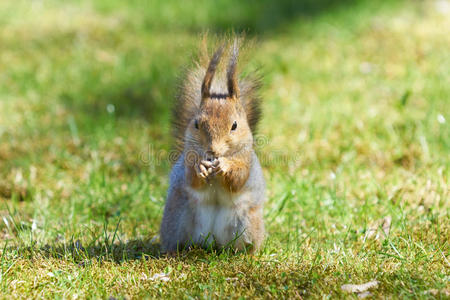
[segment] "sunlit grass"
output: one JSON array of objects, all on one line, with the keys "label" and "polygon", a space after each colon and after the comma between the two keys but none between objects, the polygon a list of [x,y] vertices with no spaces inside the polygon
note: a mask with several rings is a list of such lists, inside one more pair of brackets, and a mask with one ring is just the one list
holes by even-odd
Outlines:
[{"label": "sunlit grass", "polygon": [[[443,1],[341,4],[307,1],[297,7],[282,0],[271,16],[269,0],[256,9],[249,3],[237,10],[238,2],[219,1],[216,7],[207,0],[185,6],[172,2],[48,1],[7,1],[0,3],[0,285],[3,297],[45,298],[106,297],[248,297],[346,297],[340,287],[347,283],[362,283],[377,279],[379,285],[370,292],[377,297],[445,297],[449,291],[449,213],[450,81],[448,50],[450,43],[450,14]],[[264,167],[269,199],[264,212],[268,236],[261,252],[254,255],[207,252],[198,249],[176,258],[160,257],[157,236],[168,182],[170,141],[169,113],[180,70],[189,63],[202,30],[227,33],[233,24],[258,40],[250,62],[265,74],[264,117],[259,128],[257,149]],[[388,235],[369,236],[374,224],[388,216],[393,217]],[[153,279],[156,273],[169,280]]]}]

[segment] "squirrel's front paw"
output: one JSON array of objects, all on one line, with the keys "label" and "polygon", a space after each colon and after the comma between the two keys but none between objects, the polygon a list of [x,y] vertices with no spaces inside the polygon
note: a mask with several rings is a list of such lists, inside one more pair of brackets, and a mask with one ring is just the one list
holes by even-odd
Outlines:
[{"label": "squirrel's front paw", "polygon": [[205,179],[207,178],[215,173],[215,170],[219,163],[218,159],[214,161],[202,160],[196,167],[197,176]]},{"label": "squirrel's front paw", "polygon": [[228,172],[230,168],[230,163],[228,159],[224,157],[221,157],[217,159],[216,162],[218,162],[217,166],[214,171],[214,174],[218,174],[219,173],[224,174]]}]

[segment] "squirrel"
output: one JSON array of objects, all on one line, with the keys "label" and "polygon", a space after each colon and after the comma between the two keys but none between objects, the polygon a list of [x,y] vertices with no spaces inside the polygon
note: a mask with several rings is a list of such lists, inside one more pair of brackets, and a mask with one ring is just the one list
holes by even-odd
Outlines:
[{"label": "squirrel", "polygon": [[229,49],[229,59],[224,78],[213,81],[225,49],[225,43],[220,46],[209,59],[205,40],[203,50],[194,68],[188,69],[175,104],[173,118],[174,135],[180,154],[171,171],[168,192],[161,224],[160,235],[162,252],[172,254],[195,245],[205,248],[212,247],[222,249],[229,246],[236,251],[245,251],[253,252],[259,249],[265,236],[263,217],[263,207],[265,200],[265,182],[261,166],[253,147],[253,136],[261,114],[259,91],[261,84],[261,77],[255,71],[245,76],[238,77],[237,66],[240,40],[236,38]]}]

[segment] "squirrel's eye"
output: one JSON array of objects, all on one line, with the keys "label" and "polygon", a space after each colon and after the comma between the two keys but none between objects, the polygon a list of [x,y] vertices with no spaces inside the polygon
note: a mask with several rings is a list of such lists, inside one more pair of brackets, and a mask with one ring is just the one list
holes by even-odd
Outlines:
[{"label": "squirrel's eye", "polygon": [[199,128],[198,121],[199,120],[195,120],[195,124],[194,125],[197,130]]},{"label": "squirrel's eye", "polygon": [[235,120],[233,124],[232,123],[231,131],[232,131],[236,130],[237,126],[237,122]]}]

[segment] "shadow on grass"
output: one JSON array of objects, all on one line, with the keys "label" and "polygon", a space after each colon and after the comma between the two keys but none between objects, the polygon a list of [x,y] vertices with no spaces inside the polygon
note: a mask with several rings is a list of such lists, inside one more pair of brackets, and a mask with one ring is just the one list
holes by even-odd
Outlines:
[{"label": "shadow on grass", "polygon": [[236,251],[230,248],[204,248],[195,246],[187,249],[181,250],[175,254],[161,253],[161,244],[157,242],[153,239],[135,239],[124,242],[121,241],[111,244],[107,242],[93,242],[89,245],[83,246],[79,240],[67,243],[61,243],[53,245],[20,247],[8,247],[9,251],[17,251],[20,256],[27,259],[31,259],[37,255],[41,255],[47,258],[53,258],[67,260],[77,263],[81,266],[85,266],[89,261],[96,260],[101,262],[108,261],[118,263],[135,260],[147,259],[157,259],[170,257],[185,261],[191,258],[197,259],[206,257],[211,254],[227,254],[227,256],[241,257],[250,254],[245,251]]},{"label": "shadow on grass", "polygon": [[351,5],[357,1],[351,0],[346,0],[342,1],[336,0],[264,0],[262,1],[256,0],[242,2],[242,1],[235,3],[235,7],[241,5],[240,11],[234,11],[238,17],[234,18],[218,18],[214,23],[212,27],[216,32],[225,32],[231,28],[240,31],[246,30],[251,34],[256,34],[260,35],[276,31],[293,21],[301,19],[312,18],[333,10],[344,5]]},{"label": "shadow on grass", "polygon": [[[191,32],[201,32],[207,30],[216,33],[227,33],[231,30],[244,31],[251,35],[262,35],[276,31],[293,21],[315,17],[331,11],[344,5],[348,6],[359,2],[354,0],[251,0],[247,1],[233,0],[220,0],[218,1],[196,1],[180,4],[172,1],[160,2],[148,2],[132,4],[132,8],[139,16],[143,16],[144,28],[154,30],[161,30],[174,31],[187,30]],[[111,10],[115,10],[119,7],[111,7]]]},{"label": "shadow on grass", "polygon": [[[167,122],[170,107],[177,88],[177,78],[178,70],[173,57],[169,57],[168,52],[158,51],[160,53],[152,53],[146,61],[132,55],[125,55],[126,63],[118,70],[114,70],[111,79],[106,82],[99,81],[108,71],[100,69],[87,71],[83,79],[81,90],[71,91],[70,89],[60,94],[60,99],[72,111],[92,120],[94,124],[98,124],[98,119],[114,111],[115,116],[122,118],[141,118],[150,123],[161,122]],[[232,31],[240,32],[244,31],[251,35],[262,37],[292,22],[300,19],[313,18],[323,13],[332,11],[340,7],[353,4],[354,0],[337,1],[333,0],[282,0],[278,1],[270,0],[252,1],[220,1],[216,2],[191,4],[183,11],[182,4],[169,2],[165,3],[131,3],[125,5],[133,10],[137,18],[141,18],[144,25],[139,34],[144,34],[150,36],[156,32],[168,31],[198,33],[208,31],[219,34],[226,34]],[[171,17],[165,16],[155,17],[155,10],[171,11]],[[122,9],[124,4],[112,4],[110,10],[116,11]],[[192,18],[197,13],[207,17]],[[189,58],[192,53],[179,53]],[[141,64],[148,64],[143,68],[137,67]],[[123,34],[132,34],[126,30]]]},{"label": "shadow on grass", "polygon": [[[160,253],[160,244],[149,240],[137,239],[123,243],[119,242],[113,245],[93,245],[84,247],[78,242],[41,247],[34,250],[30,247],[18,249],[10,246],[11,251],[19,251],[20,256],[31,261],[38,256],[63,260],[69,263],[75,263],[80,268],[88,267],[93,264],[101,264],[105,262],[112,262],[118,264],[131,261],[142,260],[167,260],[170,256],[170,261],[166,261],[169,267],[173,262],[181,261],[189,265],[206,264],[210,261],[216,261],[218,270],[225,267],[225,275],[232,285],[239,285],[240,288],[254,290],[255,295],[265,296],[272,289],[274,285],[284,287],[290,286],[296,289],[296,296],[301,298],[316,280],[323,268],[320,264],[307,263],[304,269],[280,270],[280,264],[257,255],[249,255],[245,252],[231,253],[226,252],[224,256],[220,255],[225,251],[213,251],[197,248],[181,252],[174,257]],[[197,279],[194,284],[211,284],[210,277]],[[248,274],[242,278],[240,274]]]},{"label": "shadow on grass", "polygon": [[52,245],[24,247],[9,247],[9,251],[17,251],[20,256],[27,259],[31,259],[37,255],[41,255],[47,258],[52,258],[68,260],[77,263],[82,267],[91,260],[104,261],[112,261],[118,263],[125,261],[144,259],[156,259],[163,256],[160,251],[160,244],[155,242],[150,239],[135,239],[125,242],[120,242],[112,244],[93,243],[92,245],[83,246],[80,241],[68,243],[61,243]]},{"label": "shadow on grass", "polygon": [[[80,117],[91,120],[95,123],[102,120],[102,117],[107,117],[114,116],[120,118],[141,118],[151,123],[164,118],[169,110],[168,100],[173,98],[174,92],[176,88],[176,75],[174,63],[163,57],[157,62],[151,62],[144,74],[139,69],[134,73],[117,71],[108,82],[92,84],[94,78],[103,77],[103,73],[87,74],[85,80],[81,85],[80,90],[74,91],[68,90],[60,94],[60,101],[71,111]],[[135,68],[139,65],[139,61],[134,61]]]}]

